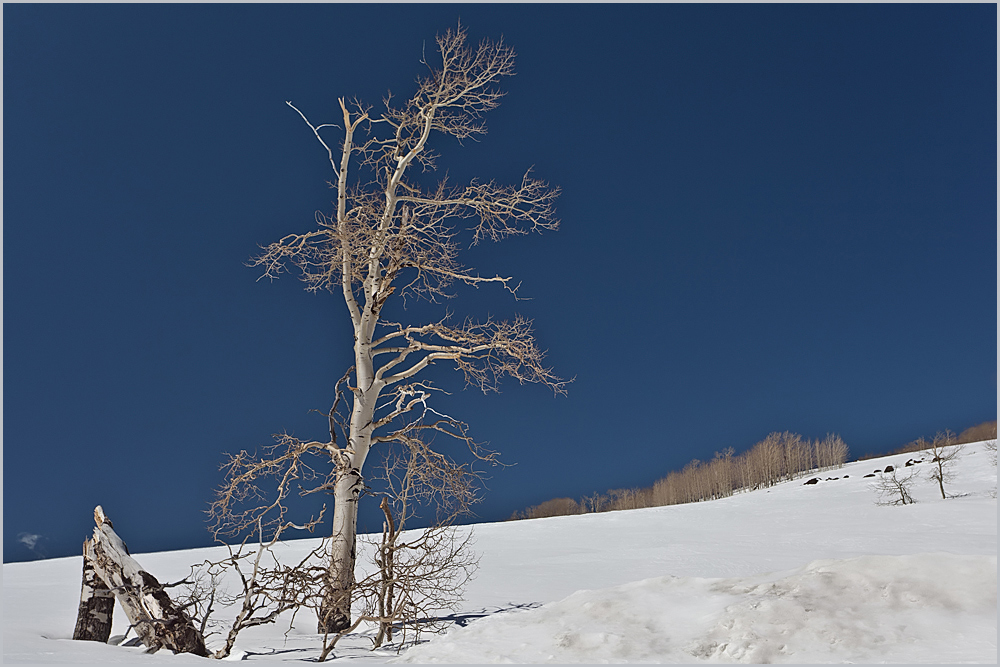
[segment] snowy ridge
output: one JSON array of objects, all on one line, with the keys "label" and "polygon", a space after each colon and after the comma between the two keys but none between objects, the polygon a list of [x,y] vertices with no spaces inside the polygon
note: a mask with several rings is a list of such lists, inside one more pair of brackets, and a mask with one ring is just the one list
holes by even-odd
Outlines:
[{"label": "snowy ridge", "polygon": [[[996,662],[997,470],[983,444],[967,445],[955,468],[956,478],[947,490],[956,496],[942,501],[925,463],[913,491],[917,504],[903,507],[878,506],[868,473],[887,465],[902,466],[912,453],[853,463],[823,474],[821,483],[805,486],[808,477],[720,500],[684,505],[473,526],[482,568],[467,592],[466,625],[396,654],[395,647],[371,652],[367,628],[337,644],[336,661],[453,663],[694,662],[876,662],[907,663]],[[192,656],[142,655],[140,649],[71,641],[82,566],[78,557],[4,565],[4,663],[206,663]],[[234,658],[307,662],[318,654],[314,618],[299,618],[289,632],[287,623],[256,628],[241,635]],[[162,580],[176,580],[216,549],[136,555],[138,561]],[[315,541],[305,539],[287,544],[288,557],[307,551]],[[116,611],[114,635],[125,631],[124,616]]]}]

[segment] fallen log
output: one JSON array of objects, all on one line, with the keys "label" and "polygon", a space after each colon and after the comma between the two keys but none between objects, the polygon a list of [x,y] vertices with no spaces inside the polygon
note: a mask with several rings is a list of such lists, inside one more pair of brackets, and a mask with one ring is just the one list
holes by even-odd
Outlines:
[{"label": "fallen log", "polygon": [[[113,593],[139,638],[152,652],[164,647],[176,653],[191,653],[205,657],[209,655],[202,635],[185,611],[174,603],[154,576],[142,569],[139,563],[129,555],[127,548],[100,507],[96,506],[94,513],[96,525],[92,538],[84,542],[84,586],[87,586],[87,565],[88,561],[99,580]],[[110,613],[108,613],[108,633],[110,633]],[[81,626],[81,618],[78,614],[77,627]],[[84,611],[82,595],[80,611]]]}]

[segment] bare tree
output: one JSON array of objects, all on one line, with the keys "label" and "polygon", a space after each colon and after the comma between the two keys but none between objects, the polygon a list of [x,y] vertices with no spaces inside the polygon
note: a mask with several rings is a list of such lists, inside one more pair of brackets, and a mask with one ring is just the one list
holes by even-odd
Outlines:
[{"label": "bare tree", "polygon": [[906,505],[915,503],[910,492],[911,487],[916,477],[916,471],[912,470],[905,474],[899,474],[898,469],[894,467],[891,471],[880,473],[877,480],[871,485],[878,495],[877,505]]},{"label": "bare tree", "polygon": [[[253,262],[273,279],[291,265],[298,268],[308,291],[328,290],[343,296],[354,332],[354,365],[349,384],[352,400],[345,441],[297,443],[302,447],[317,449],[328,457],[334,500],[332,536],[326,601],[319,617],[320,632],[336,633],[350,625],[350,592],[354,587],[355,545],[358,496],[364,486],[362,471],[371,447],[428,429],[466,441],[474,458],[493,462],[495,454],[473,445],[460,421],[436,413],[428,404],[433,386],[413,378],[435,362],[451,362],[468,384],[488,393],[505,376],[563,391],[565,383],[543,364],[544,353],[537,347],[529,319],[450,322],[448,318],[428,324],[408,324],[383,320],[382,311],[390,296],[438,299],[452,296],[450,286],[497,284],[516,294],[517,286],[511,277],[481,275],[459,262],[460,234],[467,234],[470,243],[557,228],[553,205],[559,191],[526,173],[518,185],[508,186],[476,179],[464,186],[451,186],[445,178],[432,187],[422,183],[419,171],[434,169],[437,157],[430,145],[435,134],[464,139],[486,132],[482,116],[500,103],[499,79],[513,74],[514,52],[501,41],[469,46],[462,26],[437,37],[439,63],[418,81],[416,94],[400,106],[385,98],[385,110],[377,115],[368,106],[339,99],[342,124],[314,124],[293,105],[328,155],[337,196],[334,214],[317,213],[315,230],[291,235],[267,246]],[[342,133],[339,145],[325,138],[333,128]]]},{"label": "bare tree", "polygon": [[849,450],[847,444],[841,439],[839,435],[832,435],[828,434],[822,441],[815,441],[813,444],[815,455],[815,464],[818,471],[841,467],[847,459]]},{"label": "bare tree", "polygon": [[933,439],[928,443],[924,441],[924,446],[920,448],[925,450],[925,456],[930,457],[932,466],[929,478],[937,483],[943,500],[947,498],[943,483],[953,480],[954,475],[951,468],[963,450],[965,446],[956,444],[956,436],[948,430],[942,432],[938,432]]},{"label": "bare tree", "polygon": [[[385,516],[381,540],[373,552],[378,574],[373,596],[368,594],[366,614],[379,620],[379,631],[374,643],[377,648],[385,641],[392,641],[394,629],[403,631],[402,643],[410,631],[416,639],[421,632],[441,630],[444,626],[437,620],[439,612],[455,609],[460,602],[466,585],[478,567],[478,557],[471,551],[472,531],[458,532],[454,524],[460,518],[471,514],[473,504],[478,502],[479,475],[466,465],[458,464],[417,438],[406,439],[405,453],[391,452],[385,457],[382,468],[386,491],[380,506]],[[436,513],[428,528],[407,530],[408,524],[419,517],[418,508],[425,508]]]}]

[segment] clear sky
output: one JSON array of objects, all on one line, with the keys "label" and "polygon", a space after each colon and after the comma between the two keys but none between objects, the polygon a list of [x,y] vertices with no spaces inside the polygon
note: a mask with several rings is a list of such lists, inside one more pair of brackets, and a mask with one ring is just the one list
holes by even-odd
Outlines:
[{"label": "clear sky", "polygon": [[[518,276],[528,300],[515,302],[499,289],[462,292],[448,305],[457,315],[529,316],[556,372],[576,379],[564,398],[539,387],[506,383],[498,396],[463,392],[456,376],[444,405],[514,466],[493,471],[479,518],[493,521],[546,499],[651,483],[668,472],[729,446],[740,452],[777,429],[814,438],[838,432],[856,455],[884,450],[943,428],[958,430],[996,417],[997,268],[996,5],[46,5],[3,6],[4,561],[77,554],[101,503],[134,552],[208,545],[204,516],[224,453],[266,445],[278,430],[319,438],[333,384],[352,362],[350,325],[341,296],[306,293],[294,277],[262,282],[246,262],[262,244],[311,227],[315,210],[331,210],[327,157],[286,99],[318,122],[336,121],[339,95],[379,103],[386,90],[407,97],[436,34],[462,21],[473,39],[502,36],[519,53],[517,71],[481,142],[438,141],[441,168],[456,182],[477,175],[515,183],[526,168],[560,188],[561,231],[473,248],[465,257],[481,272]],[[426,319],[437,313],[412,307],[403,316]],[[362,514],[360,529],[378,529],[377,517]]]}]

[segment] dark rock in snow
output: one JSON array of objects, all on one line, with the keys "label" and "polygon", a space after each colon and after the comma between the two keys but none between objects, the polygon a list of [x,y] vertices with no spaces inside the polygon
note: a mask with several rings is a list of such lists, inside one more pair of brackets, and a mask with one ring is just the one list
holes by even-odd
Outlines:
[{"label": "dark rock in snow", "polygon": [[894,468],[893,466],[889,465],[884,469],[884,472],[887,473],[893,472]]},{"label": "dark rock in snow", "polygon": [[875,473],[871,473],[863,476],[865,478],[875,477]]},{"label": "dark rock in snow", "polygon": [[803,484],[805,485],[811,485],[816,484],[820,481],[819,478],[812,478],[810,479]]}]

